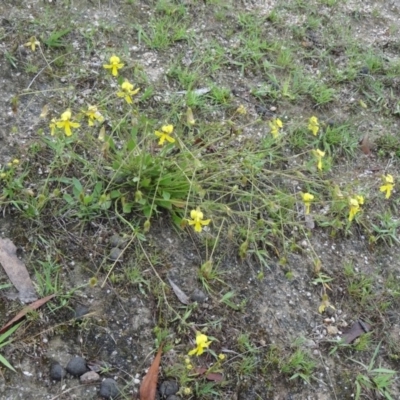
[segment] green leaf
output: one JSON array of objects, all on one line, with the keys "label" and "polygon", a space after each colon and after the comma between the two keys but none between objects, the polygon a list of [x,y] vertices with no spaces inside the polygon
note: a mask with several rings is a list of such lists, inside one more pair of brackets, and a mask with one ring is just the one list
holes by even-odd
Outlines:
[{"label": "green leaf", "polygon": [[82,184],[80,182],[77,178],[74,177],[72,180],[73,187],[78,191],[78,193],[82,192],[83,188]]},{"label": "green leaf", "polygon": [[65,43],[61,41],[61,38],[69,33],[72,29],[73,28],[69,28],[59,31],[55,31],[51,33],[49,37],[45,40],[43,41],[46,46],[51,47],[57,47],[55,48],[61,47],[65,47]]},{"label": "green leaf", "polygon": [[2,347],[9,343],[10,342],[4,343],[3,343],[5,339],[7,339],[11,334],[15,332],[22,323],[23,322],[20,322],[9,329],[1,335],[0,336],[0,342],[1,346],[0,347]]},{"label": "green leaf", "polygon": [[67,203],[71,205],[75,203],[75,201],[72,197],[72,196],[66,193],[64,193],[63,198]]},{"label": "green leaf", "polygon": [[123,213],[127,214],[131,213],[133,205],[133,203],[124,203],[123,206]]},{"label": "green leaf", "polygon": [[151,179],[149,178],[146,178],[142,179],[140,183],[142,187],[146,188],[149,187],[150,183],[151,183]]},{"label": "green leaf", "polygon": [[16,371],[6,359],[0,354],[0,363],[1,363],[8,368],[13,371],[16,372]]},{"label": "green leaf", "polygon": [[102,182],[97,182],[95,185],[93,192],[93,196],[96,198],[99,197],[101,192],[102,192],[103,186]]},{"label": "green leaf", "polygon": [[156,200],[157,205],[166,209],[171,209],[172,207],[172,203],[169,201],[160,200]]},{"label": "green leaf", "polygon": [[121,197],[121,192],[118,190],[112,190],[110,194],[111,199],[117,199]]},{"label": "green leaf", "polygon": [[153,210],[151,206],[148,206],[143,208],[143,212],[146,218],[150,218],[152,213],[152,209]]},{"label": "green leaf", "polygon": [[136,140],[132,139],[128,141],[127,145],[127,149],[128,151],[132,151],[137,145]]},{"label": "green leaf", "polygon": [[84,196],[83,199],[83,203],[84,205],[88,205],[92,203],[93,199],[93,195],[86,195],[88,196]]}]

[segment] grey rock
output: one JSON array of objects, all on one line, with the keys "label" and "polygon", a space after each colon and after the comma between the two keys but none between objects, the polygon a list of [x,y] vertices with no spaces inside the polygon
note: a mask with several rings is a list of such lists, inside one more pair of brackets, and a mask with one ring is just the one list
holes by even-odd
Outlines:
[{"label": "grey rock", "polygon": [[207,299],[207,297],[205,293],[199,289],[195,288],[197,289],[194,289],[190,296],[190,300],[191,300],[198,303],[202,303],[206,301]]},{"label": "grey rock", "polygon": [[113,235],[112,235],[109,242],[112,247],[118,247],[118,248],[122,247],[127,243],[127,239],[120,236],[121,235],[115,234]]},{"label": "grey rock", "polygon": [[75,309],[74,312],[74,316],[76,319],[80,319],[89,312],[89,308],[86,306],[78,304]]},{"label": "grey rock", "polygon": [[168,397],[166,396],[174,395],[178,392],[179,388],[178,383],[174,381],[166,381],[162,382],[159,388],[159,393],[163,396]]},{"label": "grey rock", "polygon": [[100,380],[100,375],[94,371],[89,371],[80,376],[80,382],[84,384],[92,383],[97,381]]},{"label": "grey rock", "polygon": [[69,361],[66,367],[67,372],[74,376],[78,377],[82,375],[86,372],[87,372],[87,367],[85,359],[79,356],[76,356]]},{"label": "grey rock", "polygon": [[115,398],[118,396],[119,392],[117,384],[115,380],[110,378],[106,378],[101,382],[100,391],[100,396],[101,396],[107,399]]},{"label": "grey rock", "polygon": [[115,261],[118,259],[120,261],[122,261],[122,258],[120,257],[122,253],[122,250],[117,247],[115,247],[111,249],[109,256],[110,260]]},{"label": "grey rock", "polygon": [[56,381],[60,381],[65,378],[66,374],[66,370],[58,363],[54,363],[51,365],[50,372],[50,377],[51,379]]},{"label": "grey rock", "polygon": [[181,400],[181,397],[175,395],[171,395],[167,397],[166,400]]}]

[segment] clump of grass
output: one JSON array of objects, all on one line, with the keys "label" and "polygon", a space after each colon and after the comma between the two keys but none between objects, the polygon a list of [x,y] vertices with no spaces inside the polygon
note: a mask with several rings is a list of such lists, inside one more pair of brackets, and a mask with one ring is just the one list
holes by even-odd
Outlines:
[{"label": "clump of grass", "polygon": [[281,360],[280,367],[281,372],[289,376],[289,380],[293,380],[298,378],[310,384],[311,379],[313,378],[314,370],[317,364],[312,358],[308,351],[307,351],[301,347],[302,340],[296,340],[293,346],[293,351],[285,356],[285,358]]}]

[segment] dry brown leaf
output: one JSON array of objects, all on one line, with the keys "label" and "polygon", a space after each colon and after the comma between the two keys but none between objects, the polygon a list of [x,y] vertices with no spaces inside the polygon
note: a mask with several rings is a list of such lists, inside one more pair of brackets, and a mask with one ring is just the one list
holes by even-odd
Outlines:
[{"label": "dry brown leaf", "polygon": [[161,344],[154,360],[147,373],[143,379],[140,387],[139,396],[140,400],[154,400],[156,395],[158,378],[159,368],[161,357],[163,344]]},{"label": "dry brown leaf", "polygon": [[12,319],[0,329],[0,335],[4,332],[12,325],[16,322],[23,318],[29,311],[35,310],[42,306],[43,305],[55,296],[55,294],[52,294],[36,301],[33,303],[29,305],[22,310]]},{"label": "dry brown leaf", "polygon": [[371,155],[371,143],[370,143],[368,135],[364,135],[362,139],[361,138],[360,143],[359,141],[360,147],[363,153],[367,155]]},{"label": "dry brown leaf", "polygon": [[[223,379],[223,374],[219,372],[211,372],[207,374],[206,373],[205,377],[207,380],[215,382],[221,382]],[[204,375],[208,370],[207,368],[203,367],[199,367],[195,369],[196,373],[200,375]]]},{"label": "dry brown leaf", "polygon": [[352,326],[349,331],[345,333],[342,337],[342,340],[347,344],[351,343],[353,341],[361,335],[370,331],[371,327],[369,324],[364,322],[360,320],[357,320]]},{"label": "dry brown leaf", "polygon": [[0,263],[3,267],[9,279],[18,291],[18,297],[22,302],[27,303],[37,300],[34,287],[24,264],[16,255],[16,247],[10,239],[4,239],[0,238]]},{"label": "dry brown leaf", "polygon": [[186,305],[190,304],[190,300],[189,297],[175,284],[168,276],[168,280],[175,294],[181,303],[185,304]]}]

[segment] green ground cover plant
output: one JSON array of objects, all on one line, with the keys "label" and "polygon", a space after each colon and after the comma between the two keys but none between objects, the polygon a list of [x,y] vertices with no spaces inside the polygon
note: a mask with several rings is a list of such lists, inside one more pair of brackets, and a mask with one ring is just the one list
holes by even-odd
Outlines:
[{"label": "green ground cover plant", "polygon": [[[65,29],[53,20],[56,10],[46,3],[46,12],[11,36],[26,53],[24,60],[10,47],[3,53],[10,69],[23,70],[30,83],[12,96],[11,107],[15,114],[28,110],[30,100],[41,99],[32,129],[34,137],[8,157],[0,170],[0,204],[3,213],[19,220],[14,237],[24,237],[34,259],[35,282],[39,296],[60,295],[48,308],[49,314],[71,307],[70,303],[86,289],[113,288],[122,299],[133,291],[155,305],[155,341],[175,355],[162,366],[162,377],[178,380],[182,398],[229,398],[268,371],[260,385],[273,394],[272,380],[295,391],[304,386],[312,392],[327,359],[339,364],[338,376],[326,378],[334,399],[374,394],[378,398],[395,399],[397,375],[392,365],[399,353],[389,336],[379,339],[391,323],[389,315],[398,305],[398,284],[393,274],[375,270],[361,271],[352,263],[357,256],[343,254],[330,265],[324,259],[322,242],[340,244],[362,239],[371,253],[384,255],[398,244],[398,144],[395,134],[399,112],[396,97],[398,61],[386,58],[379,49],[354,39],[354,34],[316,8],[345,16],[347,23],[357,16],[343,12],[344,2],[331,0],[312,2],[292,1],[277,5],[266,13],[246,9],[230,1],[189,2],[158,0],[147,17],[127,19],[120,23],[137,46],[132,51],[115,30],[112,18],[85,29],[78,24]],[[286,333],[281,321],[281,343],[243,322],[254,304],[234,282],[226,265],[240,265],[242,286],[265,281],[277,271],[283,272],[283,284],[295,289],[299,274],[292,257],[298,256],[306,260],[303,277],[314,301],[309,307],[326,329],[339,322],[346,328],[337,309],[346,309],[345,315],[368,319],[375,328],[351,344],[322,339],[318,352]],[[216,315],[196,302],[177,301],[167,282],[175,266],[169,264],[175,236],[181,241],[179,252],[192,245],[196,247],[196,270],[191,274],[213,304]],[[84,264],[79,284],[62,279],[76,264],[75,257]],[[124,1],[117,5],[127,12],[140,12],[141,1]],[[105,251],[110,235],[117,232],[123,239],[110,254]],[[195,21],[198,12],[204,22],[213,20],[212,35]],[[377,122],[368,135],[360,132],[365,118]],[[78,241],[84,241],[88,253],[72,254]],[[85,59],[85,68],[73,48],[78,43]],[[300,14],[303,21],[290,24],[285,19]],[[375,163],[366,174],[362,163]],[[22,134],[17,123],[12,134]],[[43,81],[48,89],[35,86]],[[1,362],[12,369],[5,357]]]}]

